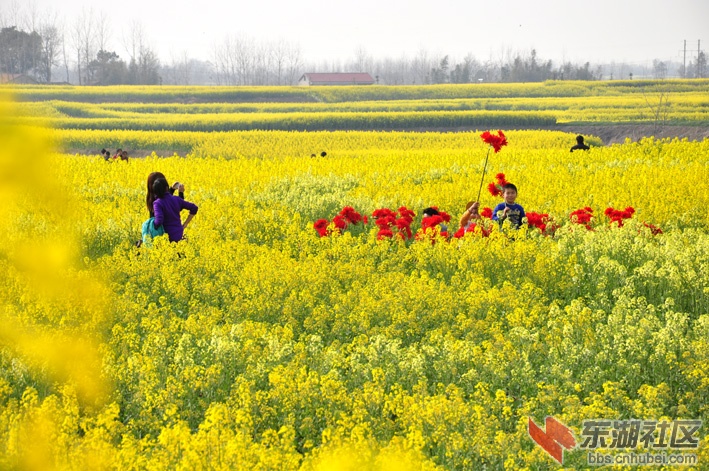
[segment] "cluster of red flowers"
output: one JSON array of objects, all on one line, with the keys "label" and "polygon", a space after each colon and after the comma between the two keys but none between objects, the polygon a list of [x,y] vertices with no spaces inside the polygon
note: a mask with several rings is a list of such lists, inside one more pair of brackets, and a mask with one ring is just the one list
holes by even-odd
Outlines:
[{"label": "cluster of red flowers", "polygon": [[589,230],[593,230],[590,224],[593,217],[593,209],[588,206],[574,211],[570,215],[570,220],[574,223],[583,225]]},{"label": "cluster of red flowers", "polygon": [[542,234],[547,235],[553,235],[560,226],[546,213],[527,212],[526,215],[528,222],[529,226],[534,227],[539,229]]},{"label": "cluster of red flowers", "polygon": [[481,135],[483,141],[493,147],[495,153],[499,152],[502,147],[508,145],[506,137],[502,131],[499,129],[497,135],[493,134],[488,131],[483,132]]},{"label": "cluster of red flowers", "polygon": [[[346,206],[333,218],[332,223],[341,233],[350,225],[354,225],[360,223],[367,224],[368,220],[367,216],[363,216],[352,207],[350,206]],[[318,233],[321,238],[330,234],[329,228],[330,222],[326,219],[320,219],[315,222],[313,227]]]},{"label": "cluster of red flowers", "polygon": [[610,220],[610,224],[617,223],[617,227],[623,227],[623,220],[631,218],[635,212],[635,209],[632,207],[627,207],[623,210],[617,210],[609,206],[604,213]]},{"label": "cluster of red flowers", "polygon": [[[627,207],[623,210],[618,210],[611,207],[607,207],[604,213],[610,220],[610,225],[615,225],[622,228],[624,220],[632,218],[635,212],[634,207]],[[583,225],[589,230],[593,230],[591,226],[591,220],[593,217],[593,210],[589,207],[585,207],[574,211],[569,215],[572,222]],[[652,224],[643,221],[644,226],[650,229],[651,233],[654,235],[662,234],[663,232],[660,228]]]},{"label": "cluster of red flowers", "polygon": [[488,237],[492,231],[490,229],[481,224],[472,223],[465,227],[460,227],[453,235],[454,238],[460,238],[464,237],[465,233],[471,232],[475,232],[476,228],[480,228],[481,233],[483,237]]},{"label": "cluster of red flowers", "polygon": [[503,192],[502,187],[508,183],[504,174],[505,173],[498,173],[496,176],[496,181],[488,184],[488,190],[492,196],[502,196]]},{"label": "cluster of red flowers", "polygon": [[[422,219],[422,227],[423,233],[432,233],[435,227],[439,226],[443,223],[449,223],[452,217],[447,213],[440,210],[438,215],[427,216]],[[441,230],[440,235],[444,237],[448,237],[448,232]],[[436,206],[432,208],[438,210]]]},{"label": "cluster of red flowers", "polygon": [[[453,235],[454,238],[462,238],[466,232],[475,232],[476,227],[479,227],[481,231],[483,237],[488,237],[490,234],[490,229],[481,224],[472,223],[465,227],[460,227]],[[492,209],[486,206],[480,213],[481,218],[488,219],[492,219]]]},{"label": "cluster of red flowers", "polygon": [[379,229],[377,237],[380,240],[384,238],[393,238],[395,233],[404,240],[412,238],[411,224],[415,215],[413,211],[403,206],[398,209],[398,214],[390,209],[384,208],[375,210],[372,215],[375,219],[375,223]]},{"label": "cluster of red flowers", "polygon": [[[387,208],[377,209],[371,214],[379,230],[376,237],[380,240],[397,236],[404,240],[412,240],[413,234],[411,227],[415,214],[412,210],[402,206],[395,211]],[[369,219],[358,212],[352,206],[346,206],[335,216],[331,222],[326,219],[319,219],[312,225],[321,238],[331,234],[331,225],[341,233],[349,227],[360,224],[365,225],[369,223]],[[537,228],[543,235],[553,235],[560,226],[546,213],[527,212],[526,216],[529,226]],[[423,217],[421,224],[422,234],[434,234],[437,226],[450,222],[451,216],[441,210],[437,215]],[[573,211],[570,215],[571,222],[585,227],[589,230],[593,230],[591,223],[594,216],[593,209],[587,206]],[[614,223],[619,227],[623,227],[623,221],[631,218],[636,211],[632,206],[620,211],[610,207],[603,212],[610,220],[611,227]],[[484,238],[490,235],[490,229],[479,222],[460,228],[453,234],[453,238],[462,238],[466,232],[475,232],[479,227]],[[653,235],[663,234],[662,230],[655,225],[643,222],[644,226],[650,229]],[[484,207],[480,214],[483,219],[492,219],[492,208]],[[499,183],[505,182],[505,175],[500,173],[495,177]],[[447,238],[449,234],[447,230],[441,230],[440,235]]]},{"label": "cluster of red flowers", "polygon": [[645,222],[643,222],[643,225],[648,228],[650,229],[652,235],[656,235],[664,233],[663,232],[660,228],[652,224]]}]

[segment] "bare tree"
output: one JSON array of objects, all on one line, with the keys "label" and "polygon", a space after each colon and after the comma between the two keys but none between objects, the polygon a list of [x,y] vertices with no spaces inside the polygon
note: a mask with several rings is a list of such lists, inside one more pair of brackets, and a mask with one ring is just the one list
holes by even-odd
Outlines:
[{"label": "bare tree", "polygon": [[659,79],[666,79],[668,67],[666,62],[655,59],[653,62],[653,74],[654,78]]},{"label": "bare tree", "polygon": [[108,51],[111,34],[109,21],[105,13],[101,12],[96,19],[95,25],[96,37],[96,41],[98,50]]},{"label": "bare tree", "polygon": [[193,61],[188,56],[186,51],[183,51],[178,59],[173,58],[170,69],[170,77],[168,83],[179,85],[188,85],[192,84],[193,66]]},{"label": "bare tree", "polygon": [[662,131],[667,122],[670,109],[670,104],[669,99],[670,95],[669,91],[660,89],[657,95],[657,102],[654,98],[647,95],[643,88],[643,95],[647,104],[651,111],[654,125],[654,134],[657,135]]},{"label": "bare tree", "polygon": [[430,83],[430,72],[433,62],[430,58],[428,52],[422,47],[412,62],[413,84],[423,84]]},{"label": "bare tree", "polygon": [[7,5],[6,4],[6,9],[3,9],[3,13],[0,21],[3,27],[10,27],[14,26],[20,28],[25,27],[22,10],[20,3],[16,0],[14,0]]},{"label": "bare tree", "polygon": [[145,42],[145,33],[144,28],[141,22],[134,19],[130,24],[128,28],[122,30],[122,36],[121,38],[122,44],[132,62],[137,62],[139,57],[140,51],[142,49]]},{"label": "bare tree", "polygon": [[41,48],[41,54],[42,62],[39,67],[40,74],[43,80],[48,83],[52,81],[52,71],[54,67],[58,65],[63,39],[63,33],[55,16],[41,23],[39,32],[42,39]]},{"label": "bare tree", "polygon": [[286,83],[293,86],[299,78],[303,68],[302,55],[300,46],[296,44],[293,44],[288,47],[286,62]]},{"label": "bare tree", "polygon": [[290,46],[288,44],[285,40],[282,39],[277,42],[272,44],[270,50],[271,58],[271,62],[274,68],[275,82],[276,85],[282,85],[286,74],[286,65],[289,53]]},{"label": "bare tree", "polygon": [[84,84],[89,84],[91,80],[89,64],[93,59],[98,51],[97,46],[97,37],[95,17],[93,9],[82,9],[81,14],[77,16],[71,32],[73,50],[76,54],[79,85]]},{"label": "bare tree", "polygon": [[355,57],[353,67],[355,68],[354,72],[371,72],[372,66],[372,59],[364,47],[360,45],[355,51]]},{"label": "bare tree", "polygon": [[159,74],[160,62],[158,57],[154,50],[149,46],[148,39],[143,24],[137,20],[133,20],[127,30],[124,30],[122,37],[122,43],[130,58],[128,69],[129,82],[133,84],[157,84],[161,82],[161,78]]}]

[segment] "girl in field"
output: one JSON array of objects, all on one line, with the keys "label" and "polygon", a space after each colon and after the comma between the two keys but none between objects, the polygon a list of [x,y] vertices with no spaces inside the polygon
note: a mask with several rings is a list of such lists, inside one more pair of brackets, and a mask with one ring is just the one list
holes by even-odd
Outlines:
[{"label": "girl in field", "polygon": [[[153,205],[156,199],[153,189],[154,182],[159,178],[161,178],[167,181],[166,177],[160,172],[151,172],[147,179],[147,190],[146,203],[150,217],[154,217],[154,210]],[[176,191],[178,191],[178,196],[184,200],[184,194],[185,188],[183,184],[176,181],[168,190],[172,195]]]},{"label": "girl in field", "polygon": [[[153,203],[154,224],[156,227],[162,226],[170,241],[175,242],[182,241],[184,230],[198,211],[198,207],[194,204],[183,199],[173,196],[169,191],[169,186],[165,178],[156,178],[152,188],[155,199]],[[189,215],[183,224],[181,220],[180,212],[184,209],[189,210]]]}]

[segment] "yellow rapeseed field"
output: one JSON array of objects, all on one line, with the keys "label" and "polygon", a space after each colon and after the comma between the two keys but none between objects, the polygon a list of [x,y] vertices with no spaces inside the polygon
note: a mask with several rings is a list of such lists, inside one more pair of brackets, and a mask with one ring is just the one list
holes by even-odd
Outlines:
[{"label": "yellow rapeseed field", "polygon": [[[489,237],[478,230],[456,239],[421,233],[410,240],[380,238],[372,214],[376,209],[407,207],[415,212],[411,229],[421,228],[423,207],[434,206],[450,214],[453,231],[467,202],[476,198],[488,149],[477,133],[329,132],[246,131],[213,133],[63,130],[54,131],[17,124],[18,105],[0,99],[0,194],[4,209],[0,229],[0,469],[297,469],[308,470],[559,469],[559,465],[528,437],[528,420],[554,416],[580,436],[584,419],[709,419],[709,142],[650,139],[605,147],[593,136],[590,152],[568,152],[576,136],[560,132],[505,130],[509,145],[490,155],[480,205],[489,208],[501,201],[486,190],[499,172],[519,188],[518,202],[529,212],[548,214],[548,232],[482,221]],[[185,198],[200,207],[183,240],[176,244],[158,236],[149,247],[135,248],[146,212],[146,176],[155,170],[186,185]],[[149,147],[190,149],[186,156],[105,161],[101,157],[58,153],[51,146],[100,148],[141,140]],[[319,219],[330,220],[347,205],[370,219],[321,238],[312,225]],[[699,469],[709,460],[708,433],[704,427],[697,433]],[[566,451],[565,468],[587,467],[586,450]],[[587,206],[594,212],[588,228],[571,220],[571,213]],[[631,218],[612,223],[605,210],[635,208]]]}]

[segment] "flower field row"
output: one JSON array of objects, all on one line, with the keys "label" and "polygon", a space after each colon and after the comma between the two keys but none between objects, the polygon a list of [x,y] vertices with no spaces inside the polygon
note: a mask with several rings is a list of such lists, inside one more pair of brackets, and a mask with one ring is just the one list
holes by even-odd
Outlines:
[{"label": "flower field row", "polygon": [[[709,419],[709,194],[704,190],[709,173],[709,142],[649,139],[569,154],[574,135],[548,131],[506,131],[507,146],[490,155],[484,185],[508,180],[516,184],[530,223],[516,231],[491,225],[489,235],[476,231],[448,241],[414,236],[425,225],[421,210],[433,206],[450,215],[450,230],[479,188],[486,147],[476,133],[252,132],[210,133],[56,130],[21,127],[5,118],[17,109],[0,101],[0,174],[5,213],[0,224],[0,469],[298,469],[307,470],[560,469],[527,435],[527,422],[553,415],[578,433],[587,419]],[[157,237],[151,249],[134,247],[146,214],[145,179],[154,170],[186,185],[186,198],[201,208],[178,245]],[[101,158],[48,152],[50,141],[101,147],[131,139],[156,146],[179,143],[192,150],[189,156],[106,162]],[[586,467],[586,451],[566,451],[566,468]],[[701,429],[699,463],[709,461],[709,434]],[[552,236],[538,228],[546,216],[560,223]],[[481,207],[494,207],[500,198],[483,188]],[[326,218],[331,232],[321,238],[313,223]],[[332,221],[337,214],[353,225],[340,232]]]},{"label": "flower field row", "polygon": [[562,123],[650,123],[704,125],[709,121],[707,110],[709,103],[706,93],[697,90],[688,92],[653,92],[602,96],[483,98],[359,101],[332,103],[210,103],[194,104],[172,103],[100,103],[61,101],[27,102],[21,106],[25,113],[45,118],[53,127],[71,129],[97,129],[211,131],[263,129],[298,130],[370,130],[472,127],[539,127]]},{"label": "flower field row", "polygon": [[[657,106],[659,98],[657,94],[616,96],[554,97],[531,98],[527,97],[503,98],[465,98],[449,100],[386,100],[362,102],[318,103],[291,103],[285,102],[263,103],[201,103],[194,104],[172,103],[167,104],[153,103],[84,103],[64,101],[29,102],[22,105],[28,113],[60,117],[89,118],[139,118],[145,114],[172,115],[259,113],[385,112],[434,111],[493,111],[542,112],[553,111],[552,115],[560,121],[584,121],[583,117],[592,113],[607,114],[606,121],[647,120],[653,113],[652,107]],[[705,109],[709,101],[705,93],[696,91],[669,95],[666,113],[668,120],[687,119],[697,115],[706,119]]]},{"label": "flower field row", "polygon": [[[38,118],[55,128],[66,129],[104,129],[158,131],[162,130],[191,131],[277,130],[311,131],[324,130],[380,130],[430,128],[480,127],[485,126],[501,127],[514,126],[523,127],[552,125],[556,123],[554,117],[539,113],[528,112],[448,111],[434,111],[418,112],[382,112],[360,113],[353,112],[287,113],[256,113],[165,115],[146,115],[127,117],[97,118]],[[30,124],[34,121],[28,118]]]},{"label": "flower field row", "polygon": [[703,93],[709,83],[709,79],[676,80],[564,81],[550,81],[538,83],[506,83],[403,86],[373,86],[357,87],[347,86],[325,87],[237,87],[171,86],[152,87],[148,86],[117,86],[95,87],[19,85],[0,87],[1,91],[10,90],[22,101],[37,101],[60,100],[96,103],[122,103],[127,102],[150,103],[182,103],[191,102],[218,103],[313,102],[337,103],[342,102],[391,100],[439,100],[468,98],[557,97],[610,96],[654,94],[661,92],[684,93]]}]

